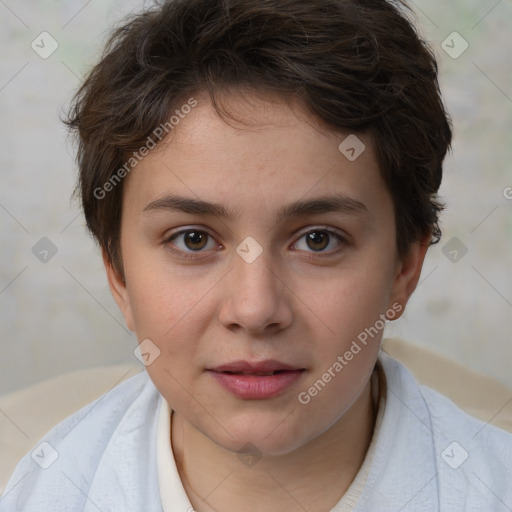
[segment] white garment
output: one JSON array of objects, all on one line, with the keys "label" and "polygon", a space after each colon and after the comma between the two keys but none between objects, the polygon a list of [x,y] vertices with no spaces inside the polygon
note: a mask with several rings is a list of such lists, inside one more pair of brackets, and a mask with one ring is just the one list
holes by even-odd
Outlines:
[{"label": "white garment", "polygon": [[[167,472],[160,471],[161,476],[172,475],[170,481],[165,478],[165,488],[169,496],[165,512],[191,512],[192,508],[181,483],[170,447],[169,430],[164,431],[167,441],[158,436],[159,413],[163,399],[145,372],[126,381],[62,422],[42,439],[49,444],[24,457],[17,466],[0,500],[0,512],[163,512],[158,467],[167,464]],[[512,435],[468,416],[449,400],[432,390],[418,385],[405,367],[382,352],[379,357],[386,379],[386,400],[380,429],[375,433],[373,458],[365,460],[361,469],[369,467],[364,488],[354,508],[354,512],[468,511],[503,512],[512,510]],[[47,469],[43,469],[55,456],[54,450],[59,456]],[[167,451],[157,448],[167,442]]]}]

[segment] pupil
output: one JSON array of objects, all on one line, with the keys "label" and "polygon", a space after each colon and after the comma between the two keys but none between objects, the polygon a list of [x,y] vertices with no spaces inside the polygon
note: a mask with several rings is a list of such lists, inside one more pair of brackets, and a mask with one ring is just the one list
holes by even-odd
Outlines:
[{"label": "pupil", "polygon": [[307,235],[307,243],[310,248],[314,250],[320,250],[324,249],[328,244],[328,237],[327,233],[323,232],[313,232]]},{"label": "pupil", "polygon": [[206,237],[204,233],[192,231],[187,234],[185,238],[186,238],[186,243],[187,247],[192,250],[199,250],[205,246]]}]

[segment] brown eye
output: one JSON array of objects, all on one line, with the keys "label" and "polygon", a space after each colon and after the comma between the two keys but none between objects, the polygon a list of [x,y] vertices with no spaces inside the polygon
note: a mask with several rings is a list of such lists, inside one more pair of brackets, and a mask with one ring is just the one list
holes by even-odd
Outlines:
[{"label": "brown eye", "polygon": [[181,254],[185,256],[188,254],[190,255],[195,252],[198,253],[205,253],[210,249],[214,249],[217,245],[214,238],[205,231],[197,229],[188,229],[175,233],[164,241],[164,245],[173,251]]},{"label": "brown eye", "polygon": [[191,250],[195,251],[203,249],[206,245],[208,240],[208,234],[200,231],[189,231],[184,234],[184,242],[186,247]]},{"label": "brown eye", "polygon": [[345,237],[330,229],[313,229],[303,234],[294,244],[293,249],[309,253],[311,257],[315,256],[315,252],[317,257],[326,257],[335,255],[344,250],[347,244]]},{"label": "brown eye", "polygon": [[325,249],[328,245],[330,240],[330,235],[325,231],[314,231],[306,234],[306,242],[309,248],[315,251],[321,251]]}]

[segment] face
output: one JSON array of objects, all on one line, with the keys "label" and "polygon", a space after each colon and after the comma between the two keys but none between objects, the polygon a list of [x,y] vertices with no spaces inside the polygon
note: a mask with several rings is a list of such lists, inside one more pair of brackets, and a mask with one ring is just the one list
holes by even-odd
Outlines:
[{"label": "face", "polygon": [[122,210],[121,245],[125,281],[106,263],[110,286],[131,330],[144,342],[151,362],[146,368],[156,386],[182,420],[222,447],[235,452],[250,442],[265,454],[287,454],[326,432],[343,419],[367,383],[379,352],[384,316],[390,310],[397,319],[417,282],[425,249],[414,244],[408,259],[399,261],[396,250],[394,209],[391,197],[381,178],[370,136],[358,135],[366,150],[352,162],[337,148],[350,133],[337,133],[320,128],[298,105],[252,94],[250,103],[237,96],[229,96],[228,109],[252,124],[230,126],[219,118],[206,97],[197,98],[199,103],[175,128],[170,139],[152,151],[126,178]]}]

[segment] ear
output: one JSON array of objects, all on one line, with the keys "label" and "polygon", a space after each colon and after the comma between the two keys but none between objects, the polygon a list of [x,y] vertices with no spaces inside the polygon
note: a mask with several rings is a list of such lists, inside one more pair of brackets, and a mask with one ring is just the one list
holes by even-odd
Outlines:
[{"label": "ear", "polygon": [[129,329],[133,332],[134,330],[134,325],[133,318],[129,296],[125,280],[118,272],[104,249],[102,249],[102,256],[107,276],[109,287],[113,297],[122,313]]},{"label": "ear", "polygon": [[407,253],[397,264],[397,269],[391,290],[389,308],[398,303],[402,306],[399,312],[393,319],[396,320],[403,314],[406,305],[410,297],[416,288],[419,280],[425,256],[430,245],[431,233],[429,232],[418,241],[412,243]]}]

